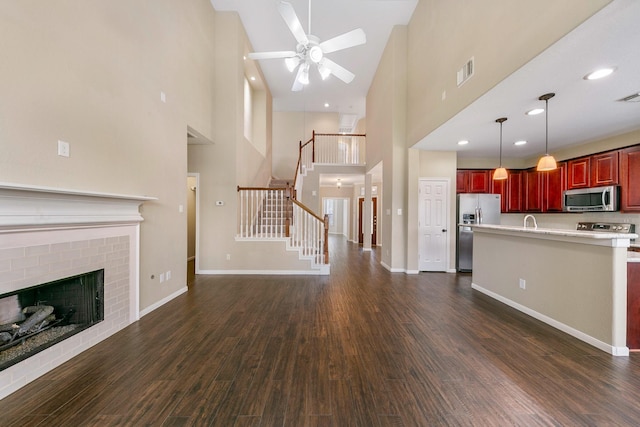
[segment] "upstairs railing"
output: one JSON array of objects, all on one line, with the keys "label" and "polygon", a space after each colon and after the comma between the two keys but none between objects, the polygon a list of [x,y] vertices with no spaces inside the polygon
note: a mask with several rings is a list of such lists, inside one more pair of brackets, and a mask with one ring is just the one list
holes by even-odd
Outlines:
[{"label": "upstairs railing", "polygon": [[311,257],[316,264],[329,264],[328,243],[328,215],[323,219],[316,215],[309,209],[292,197],[292,187],[280,188],[270,188],[238,187],[238,223],[237,237],[244,238],[269,240],[283,238],[287,238],[291,247],[297,248],[301,254],[307,257]]},{"label": "upstairs railing", "polygon": [[294,189],[299,190],[299,175],[305,176],[307,170],[312,168],[314,164],[353,165],[364,165],[366,157],[366,134],[341,134],[317,133],[313,130],[311,139],[304,143],[300,141],[299,146],[299,156],[294,179]]}]

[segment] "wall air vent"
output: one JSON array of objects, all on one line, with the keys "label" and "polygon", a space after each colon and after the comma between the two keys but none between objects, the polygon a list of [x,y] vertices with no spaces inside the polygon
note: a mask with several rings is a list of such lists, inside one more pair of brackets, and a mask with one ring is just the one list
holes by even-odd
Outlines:
[{"label": "wall air vent", "polygon": [[618,100],[618,101],[627,102],[640,102],[640,92],[638,93],[637,93],[630,95]]},{"label": "wall air vent", "polygon": [[457,86],[460,86],[470,78],[473,76],[475,68],[474,63],[474,59],[473,57],[467,61],[460,70],[457,71]]}]

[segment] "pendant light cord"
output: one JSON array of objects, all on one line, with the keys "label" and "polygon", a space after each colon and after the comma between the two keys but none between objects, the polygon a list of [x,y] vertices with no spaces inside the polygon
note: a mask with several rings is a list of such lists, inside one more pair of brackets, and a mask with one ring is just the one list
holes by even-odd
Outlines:
[{"label": "pendant light cord", "polygon": [[548,144],[548,99],[549,98],[545,99],[545,155],[549,155]]}]

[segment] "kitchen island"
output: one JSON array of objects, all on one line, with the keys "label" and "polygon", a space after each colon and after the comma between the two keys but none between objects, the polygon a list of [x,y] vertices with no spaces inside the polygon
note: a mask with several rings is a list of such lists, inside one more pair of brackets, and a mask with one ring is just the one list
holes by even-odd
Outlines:
[{"label": "kitchen island", "polygon": [[626,343],[627,277],[627,250],[631,239],[637,238],[637,234],[625,234],[479,224],[474,226],[472,288],[511,306],[613,355],[625,356],[630,353]]}]

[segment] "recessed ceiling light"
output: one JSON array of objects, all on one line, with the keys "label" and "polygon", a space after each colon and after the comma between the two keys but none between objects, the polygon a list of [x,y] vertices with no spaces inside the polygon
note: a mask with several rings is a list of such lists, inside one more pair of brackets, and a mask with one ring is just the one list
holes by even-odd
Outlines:
[{"label": "recessed ceiling light", "polygon": [[526,112],[526,115],[536,115],[540,114],[545,111],[544,110],[543,108],[536,108]]},{"label": "recessed ceiling light", "polygon": [[594,80],[606,77],[613,73],[616,70],[615,67],[607,67],[609,68],[604,68],[596,70],[590,73],[583,77],[586,80]]},{"label": "recessed ceiling light", "polygon": [[326,108],[327,108],[331,105],[329,103],[325,103],[324,106]]},{"label": "recessed ceiling light", "polygon": [[251,81],[255,81],[257,79],[253,76],[251,76],[250,79]]},{"label": "recessed ceiling light", "polygon": [[523,145],[524,145],[528,142],[525,140],[522,140],[514,142],[514,145],[518,146]]},{"label": "recessed ceiling light", "polygon": [[458,145],[465,145],[469,143],[469,141],[467,140],[460,140],[462,141],[458,141]]}]

